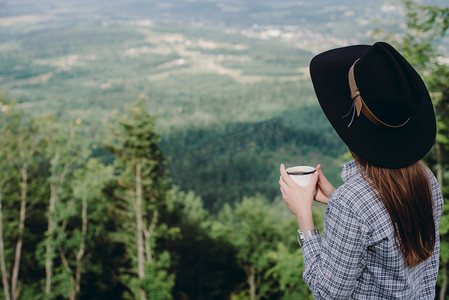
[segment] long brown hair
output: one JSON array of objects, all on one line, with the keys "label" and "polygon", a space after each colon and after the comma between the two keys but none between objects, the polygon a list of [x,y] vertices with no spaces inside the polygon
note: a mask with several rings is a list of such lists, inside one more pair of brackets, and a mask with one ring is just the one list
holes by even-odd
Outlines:
[{"label": "long brown hair", "polygon": [[431,255],[434,249],[435,241],[435,226],[433,216],[433,204],[431,190],[427,173],[426,168],[420,161],[410,166],[399,169],[392,169],[377,167],[362,159],[351,151],[351,152],[359,166],[363,167],[364,172],[361,172],[365,179],[377,193],[388,213],[393,224],[395,241],[403,255],[406,265],[412,267],[428,259]]}]

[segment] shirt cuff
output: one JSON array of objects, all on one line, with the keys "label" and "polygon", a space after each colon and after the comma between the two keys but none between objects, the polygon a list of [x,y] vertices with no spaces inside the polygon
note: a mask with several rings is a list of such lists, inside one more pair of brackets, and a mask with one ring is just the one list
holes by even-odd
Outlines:
[{"label": "shirt cuff", "polygon": [[316,235],[304,241],[303,248],[302,246],[302,251],[304,262],[307,265],[310,261],[310,263],[317,259],[315,258],[320,255],[321,249],[321,237],[320,235]]}]

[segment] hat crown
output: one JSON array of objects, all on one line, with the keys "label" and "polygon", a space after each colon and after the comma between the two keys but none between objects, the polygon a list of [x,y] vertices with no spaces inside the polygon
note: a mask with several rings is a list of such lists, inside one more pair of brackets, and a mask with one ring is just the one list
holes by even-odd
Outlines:
[{"label": "hat crown", "polygon": [[370,50],[363,56],[359,59],[354,68],[354,73],[356,84],[365,103],[375,116],[387,124],[396,125],[403,124],[407,119],[411,118],[414,112],[420,105],[422,97],[415,97],[413,89],[412,82],[407,74],[411,72],[416,73],[412,66],[392,47],[388,44],[379,42],[372,46]]},{"label": "hat crown", "polygon": [[[414,68],[391,46],[381,41],[372,45],[355,45],[332,49],[316,55],[310,63],[310,72],[316,95],[323,111],[337,133],[351,150],[359,156],[374,165],[386,168],[400,168],[408,166],[423,158],[431,148],[435,140],[436,132],[436,121],[431,99],[423,81]],[[346,117],[352,108],[352,121]],[[388,126],[379,126],[384,123]]]}]

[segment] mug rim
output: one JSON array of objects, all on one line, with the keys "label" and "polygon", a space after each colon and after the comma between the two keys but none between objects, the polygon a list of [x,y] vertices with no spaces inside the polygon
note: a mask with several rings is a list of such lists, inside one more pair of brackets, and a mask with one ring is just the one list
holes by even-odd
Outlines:
[{"label": "mug rim", "polygon": [[[316,170],[316,168],[309,166],[294,166],[286,169],[287,174],[292,175],[308,175],[314,173]],[[289,171],[289,169],[293,169],[294,168],[312,168],[312,170],[311,171],[301,172]]]}]

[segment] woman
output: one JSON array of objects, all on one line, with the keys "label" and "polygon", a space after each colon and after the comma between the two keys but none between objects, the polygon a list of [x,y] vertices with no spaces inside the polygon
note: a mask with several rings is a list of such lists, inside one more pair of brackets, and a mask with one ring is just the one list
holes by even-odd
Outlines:
[{"label": "woman", "polygon": [[[436,128],[435,117],[429,93],[420,77],[410,64],[389,44],[380,42],[371,46],[359,45],[330,50],[314,57],[310,65],[310,72],[315,91],[322,109],[331,124],[353,154],[354,160],[345,164],[342,171],[343,185],[335,190],[324,176],[320,164],[306,187],[297,186],[286,172],[284,165],[280,167],[281,177],[279,182],[284,201],[297,218],[305,267],[303,276],[316,299],[434,299],[439,259],[439,240],[438,229],[443,203],[440,189],[434,176],[420,161],[431,148],[435,140]],[[315,227],[312,216],[312,205],[314,200],[328,204],[321,238]]]}]

